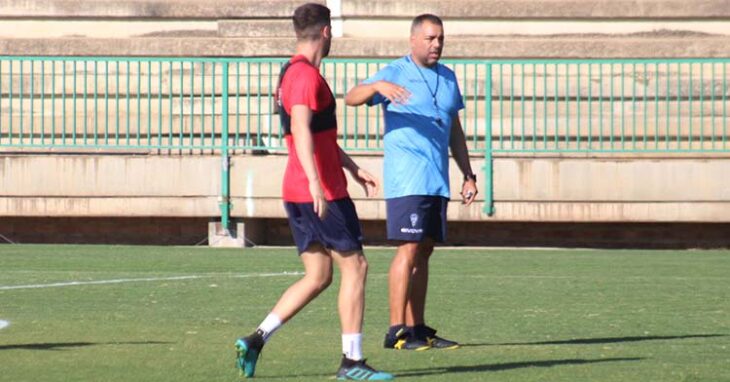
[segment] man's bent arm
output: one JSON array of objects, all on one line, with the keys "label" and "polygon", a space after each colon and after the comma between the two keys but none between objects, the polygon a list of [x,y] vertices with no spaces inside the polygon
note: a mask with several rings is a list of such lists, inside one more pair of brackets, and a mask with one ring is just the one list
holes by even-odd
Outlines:
[{"label": "man's bent arm", "polygon": [[346,94],[345,101],[348,106],[359,106],[365,104],[373,98],[377,92],[375,88],[375,83],[371,84],[361,84],[353,88]]},{"label": "man's bent arm", "polygon": [[345,97],[346,104],[350,106],[358,106],[368,102],[378,93],[390,101],[397,104],[406,104],[411,93],[406,89],[396,84],[382,80],[369,84],[361,84],[350,90]]}]

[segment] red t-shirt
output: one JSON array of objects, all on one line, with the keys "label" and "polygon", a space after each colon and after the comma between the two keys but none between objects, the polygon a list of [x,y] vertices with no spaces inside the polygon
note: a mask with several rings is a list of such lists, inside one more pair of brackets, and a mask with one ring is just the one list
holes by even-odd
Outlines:
[{"label": "red t-shirt", "polygon": [[[335,100],[329,87],[317,68],[311,65],[303,55],[297,55],[290,60],[291,64],[281,81],[279,94],[283,108],[282,112],[291,115],[292,105],[305,105],[316,114],[324,111],[334,104]],[[311,126],[314,151],[314,161],[324,193],[325,199],[329,201],[348,197],[346,178],[342,168],[337,141],[337,126],[335,118],[331,118],[331,125],[325,126]],[[288,160],[283,183],[283,199],[288,202],[305,203],[314,201],[309,191],[309,182],[298,158],[292,134],[288,132],[285,136],[288,152]]]}]

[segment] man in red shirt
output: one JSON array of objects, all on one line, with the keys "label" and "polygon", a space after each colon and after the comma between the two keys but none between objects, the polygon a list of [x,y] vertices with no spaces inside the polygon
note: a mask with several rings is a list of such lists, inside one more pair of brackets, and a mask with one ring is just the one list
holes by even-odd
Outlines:
[{"label": "man in red shirt", "polygon": [[347,191],[347,184],[343,167],[363,186],[368,196],[374,196],[379,184],[371,174],[357,166],[337,144],[337,129],[335,100],[330,89],[318,69],[322,58],[327,56],[331,42],[330,10],[321,4],[306,4],[297,8],[293,17],[294,28],[297,36],[296,54],[281,70],[277,98],[288,150],[288,160],[283,183],[283,197],[292,233],[305,269],[304,277],[289,287],[254,333],[236,341],[237,365],[245,377],[253,377],[260,352],[273,333],[326,288],[332,281],[333,262],[341,270],[341,283],[338,301],[342,333],[343,356],[336,378],[347,380],[392,380],[392,374],[378,371],[367,365],[362,355],[361,335],[364,307],[364,293],[367,270],[367,262],[362,251],[362,237],[357,213]]}]

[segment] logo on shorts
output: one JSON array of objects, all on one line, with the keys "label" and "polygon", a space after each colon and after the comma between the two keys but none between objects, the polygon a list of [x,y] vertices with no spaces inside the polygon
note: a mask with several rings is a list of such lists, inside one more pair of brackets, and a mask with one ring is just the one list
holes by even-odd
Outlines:
[{"label": "logo on shorts", "polygon": [[414,213],[413,212],[410,216],[410,222],[412,227],[415,227],[418,221],[418,215]]},{"label": "logo on shorts", "polygon": [[415,213],[411,213],[410,218],[411,228],[402,227],[400,230],[403,233],[415,234],[419,234],[423,232],[423,228],[415,228],[418,223],[418,215]]}]

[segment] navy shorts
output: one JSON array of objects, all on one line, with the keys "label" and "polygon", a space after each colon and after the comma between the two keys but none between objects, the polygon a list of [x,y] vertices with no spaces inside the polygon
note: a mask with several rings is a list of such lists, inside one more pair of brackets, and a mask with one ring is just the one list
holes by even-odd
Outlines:
[{"label": "navy shorts", "polygon": [[360,224],[353,202],[350,198],[328,201],[328,209],[324,220],[320,219],[313,209],[313,203],[298,203],[288,202],[284,203],[293,238],[300,254],[305,251],[311,244],[318,242],[326,248],[342,252],[362,250],[362,236]]},{"label": "navy shorts", "polygon": [[415,195],[386,199],[387,225],[387,236],[389,240],[420,242],[427,236],[437,242],[444,242],[446,238],[446,215],[448,199],[440,196]]}]

